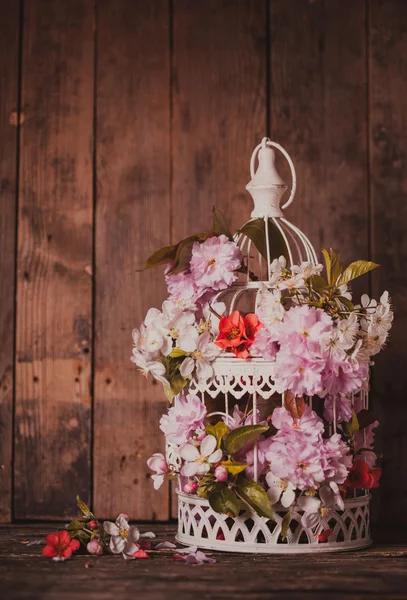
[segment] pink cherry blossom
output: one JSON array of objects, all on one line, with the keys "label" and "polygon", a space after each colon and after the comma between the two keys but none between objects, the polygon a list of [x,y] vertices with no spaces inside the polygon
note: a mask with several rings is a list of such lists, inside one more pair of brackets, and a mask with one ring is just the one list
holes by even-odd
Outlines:
[{"label": "pink cherry blossom", "polygon": [[260,330],[257,334],[253,343],[250,349],[250,354],[254,357],[259,356],[267,360],[274,360],[278,351],[279,347],[277,343],[270,334],[269,330],[264,328]]},{"label": "pink cherry blossom", "polygon": [[287,347],[279,351],[277,355],[274,367],[274,379],[278,389],[281,393],[286,390],[290,390],[298,396],[320,394],[324,388],[322,380],[322,375],[326,362],[315,354],[311,355],[305,351],[302,354],[294,352]]},{"label": "pink cherry blossom", "polygon": [[278,407],[274,409],[271,421],[275,428],[280,429],[279,435],[279,439],[286,436],[292,441],[295,437],[301,437],[305,439],[315,439],[323,433],[324,427],[322,419],[308,406],[306,406],[303,414],[300,419],[294,419],[285,407]]},{"label": "pink cherry blossom", "polygon": [[307,305],[301,306],[295,306],[286,311],[282,323],[276,325],[279,341],[282,346],[291,348],[297,352],[307,350],[318,356],[321,351],[320,345],[321,335],[333,330],[333,320],[322,309],[314,308]]},{"label": "pink cherry blossom", "polygon": [[168,466],[164,456],[160,453],[154,453],[147,461],[147,466],[156,473],[151,477],[154,483],[154,489],[158,490],[160,488],[164,481],[165,476],[168,470]]},{"label": "pink cherry blossom", "polygon": [[92,540],[87,544],[86,548],[89,554],[95,555],[99,555],[103,553],[103,548],[99,541],[95,539],[93,540]]},{"label": "pink cherry blossom", "polygon": [[200,295],[200,292],[190,271],[188,270],[177,274],[165,275],[165,279],[170,298],[178,308],[193,310],[195,309],[197,300]]},{"label": "pink cherry blossom", "polygon": [[237,278],[236,270],[240,267],[241,261],[241,251],[235,242],[229,241],[225,235],[209,237],[204,243],[194,242],[192,249],[192,255],[190,265],[190,270],[196,285],[201,289],[208,288],[214,290],[221,290],[231,285]]},{"label": "pink cherry blossom", "polygon": [[219,465],[215,468],[214,473],[215,479],[218,481],[226,481],[228,477],[228,472],[226,468],[222,465]]},{"label": "pink cherry blossom", "polygon": [[162,416],[160,422],[160,428],[166,436],[167,442],[177,445],[185,443],[192,432],[198,429],[200,430],[205,429],[204,423],[204,419],[207,413],[206,408],[198,396],[189,393],[188,395],[179,397],[176,401],[175,405],[169,409],[168,413]]},{"label": "pink cherry blossom", "polygon": [[183,487],[183,492],[189,494],[194,494],[198,487],[198,484],[194,481],[188,481]]},{"label": "pink cherry blossom", "polygon": [[323,440],[322,453],[322,461],[324,472],[324,480],[327,482],[334,482],[337,484],[342,484],[346,478],[352,465],[352,458],[349,452],[349,447],[346,443],[342,441],[341,437],[337,432],[329,438]]},{"label": "pink cherry blossom", "polygon": [[339,394],[335,396],[329,395],[325,396],[324,405],[324,418],[330,423],[332,423],[334,419],[334,407],[335,405],[336,419],[337,422],[346,421],[350,421],[352,417],[352,405],[350,399],[342,396]]}]

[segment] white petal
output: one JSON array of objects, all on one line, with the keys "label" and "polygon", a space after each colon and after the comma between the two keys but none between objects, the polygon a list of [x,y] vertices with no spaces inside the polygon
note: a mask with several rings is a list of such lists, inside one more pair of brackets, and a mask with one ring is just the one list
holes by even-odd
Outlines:
[{"label": "white petal", "polygon": [[210,465],[206,463],[200,464],[196,463],[192,463],[198,466],[197,467],[196,474],[201,475],[203,475],[210,471]]},{"label": "white petal", "polygon": [[281,499],[281,504],[286,508],[287,508],[292,505],[295,499],[295,492],[292,488],[288,487],[283,493]]},{"label": "white petal", "polygon": [[317,498],[312,496],[307,496],[303,495],[298,498],[297,503],[302,510],[307,513],[316,513],[321,505],[321,501]]},{"label": "white petal", "polygon": [[207,456],[209,456],[215,451],[217,444],[216,438],[212,435],[207,435],[202,441],[200,449],[202,455]]},{"label": "white petal", "polygon": [[276,486],[274,487],[270,487],[270,488],[267,492],[268,497],[272,505],[279,501],[281,494],[282,490],[280,486]]},{"label": "white petal", "polygon": [[130,526],[128,533],[128,540],[130,540],[134,542],[137,542],[138,541],[140,537],[140,533],[138,527],[134,526]]},{"label": "white petal", "polygon": [[127,515],[125,516],[124,514],[121,514],[117,517],[116,522],[115,522],[120,531],[120,529],[128,530],[129,528],[128,519]]},{"label": "white petal", "polygon": [[186,357],[182,363],[179,369],[181,374],[184,378],[188,376],[193,372],[195,365],[195,364],[194,360],[190,357]]},{"label": "white petal", "polygon": [[123,551],[124,555],[131,556],[136,552],[139,550],[139,545],[130,540],[127,540]]},{"label": "white petal", "polygon": [[271,471],[269,471],[266,476],[266,481],[270,488],[274,487],[275,485],[280,483],[281,479],[280,478],[275,476]]},{"label": "white petal", "polygon": [[110,539],[109,547],[113,554],[118,554],[122,552],[125,546],[125,539],[124,539],[120,536],[112,536]]},{"label": "white petal", "polygon": [[186,477],[191,477],[197,474],[199,466],[198,463],[194,462],[189,462],[185,463],[181,470],[181,474]]},{"label": "white petal", "polygon": [[111,535],[115,536],[119,535],[119,527],[114,523],[107,521],[106,520],[103,524],[103,527],[106,532]]},{"label": "white petal", "polygon": [[197,374],[199,379],[206,380],[212,377],[213,373],[213,370],[211,366],[207,360],[203,359],[199,359],[197,362]]},{"label": "white petal", "polygon": [[149,539],[153,539],[156,538],[156,534],[154,532],[150,531],[143,533],[140,536],[140,537]]},{"label": "white petal", "polygon": [[[182,445],[179,449],[179,453],[182,459],[186,460],[187,461],[194,461],[198,459],[200,455],[200,454],[197,448],[191,444],[186,443]],[[216,439],[215,441],[215,446],[216,444]]]},{"label": "white petal", "polygon": [[159,490],[163,483],[165,478],[164,475],[154,474],[150,476],[153,481],[153,486],[155,490]]},{"label": "white petal", "polygon": [[208,460],[210,463],[214,463],[219,462],[222,458],[222,451],[223,450],[219,449],[217,450],[209,456]]},{"label": "white petal", "polygon": [[307,528],[312,529],[317,526],[320,522],[320,517],[319,513],[308,513],[308,512],[303,514],[301,521],[302,525]]}]

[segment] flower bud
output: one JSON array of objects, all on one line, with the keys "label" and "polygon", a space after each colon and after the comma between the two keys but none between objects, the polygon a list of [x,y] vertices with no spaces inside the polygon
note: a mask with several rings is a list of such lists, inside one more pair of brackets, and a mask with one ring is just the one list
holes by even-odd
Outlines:
[{"label": "flower bud", "polygon": [[96,529],[98,528],[98,524],[96,520],[90,520],[88,524],[91,529]]},{"label": "flower bud", "polygon": [[183,488],[183,491],[188,494],[191,494],[195,493],[195,492],[198,487],[197,483],[194,481],[190,481],[186,483]]},{"label": "flower bud", "polygon": [[102,554],[103,550],[102,546],[98,540],[94,539],[87,544],[86,548],[89,554],[98,555]]},{"label": "flower bud", "polygon": [[226,468],[222,465],[218,465],[215,469],[214,474],[217,481],[226,481],[228,477],[228,472]]}]

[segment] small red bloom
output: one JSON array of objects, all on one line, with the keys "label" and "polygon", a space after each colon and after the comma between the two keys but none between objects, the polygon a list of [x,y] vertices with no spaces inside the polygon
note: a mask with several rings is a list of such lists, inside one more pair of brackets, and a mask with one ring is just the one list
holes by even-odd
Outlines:
[{"label": "small red bloom", "polygon": [[320,534],[318,536],[318,541],[321,543],[326,542],[331,535],[332,535],[333,531],[331,528],[329,528],[325,530]]},{"label": "small red bloom", "polygon": [[239,311],[233,311],[228,318],[225,314],[221,319],[219,325],[219,333],[214,343],[223,349],[234,353],[237,357],[245,359],[250,357],[249,349],[253,342],[257,333],[263,326],[256,315],[251,313],[243,317]]},{"label": "small red bloom", "polygon": [[64,558],[70,557],[73,551],[79,550],[80,542],[75,539],[71,539],[69,532],[65,530],[61,530],[56,534],[48,534],[45,539],[46,541],[46,546],[42,549],[42,553],[44,556],[51,557],[58,556]]},{"label": "small red bloom", "polygon": [[133,555],[134,558],[139,559],[148,559],[150,558],[147,553],[142,549],[138,549]]},{"label": "small red bloom", "polygon": [[98,524],[96,520],[90,520],[88,524],[91,529],[96,529],[98,528]]},{"label": "small red bloom", "polygon": [[245,333],[245,327],[244,320],[239,311],[233,311],[229,317],[223,315],[219,323],[219,333],[215,343],[220,347],[224,349],[236,347],[240,344]]},{"label": "small red bloom", "polygon": [[258,331],[263,327],[263,323],[259,320],[256,314],[250,313],[244,317],[245,331],[245,336],[250,345],[254,342],[255,337]]},{"label": "small red bloom", "polygon": [[378,487],[382,471],[380,468],[376,468],[370,469],[366,461],[357,458],[354,462],[352,467],[344,484],[346,487],[353,488],[370,489]]}]

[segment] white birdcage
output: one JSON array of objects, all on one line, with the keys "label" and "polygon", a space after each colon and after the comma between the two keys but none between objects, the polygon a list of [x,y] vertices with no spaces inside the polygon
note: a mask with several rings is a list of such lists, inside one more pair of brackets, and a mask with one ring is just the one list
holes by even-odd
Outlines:
[{"label": "white birdcage", "polygon": [[[320,544],[317,531],[305,528],[301,523],[301,510],[292,512],[290,525],[283,542],[282,535],[282,523],[287,510],[281,505],[275,506],[275,521],[259,516],[242,505],[240,516],[232,517],[214,511],[207,500],[197,496],[183,493],[181,481],[178,497],[178,528],[177,539],[180,543],[214,550],[259,553],[302,553],[352,550],[370,545],[369,494],[365,492],[345,501],[345,510],[333,511],[329,520],[332,531],[328,541]],[[214,301],[224,301],[227,315],[236,309],[246,312],[255,312],[261,290],[271,286],[270,264],[281,255],[285,256],[288,267],[305,261],[318,264],[316,253],[307,237],[284,217],[283,210],[293,202],[296,186],[295,168],[287,152],[278,144],[264,138],[254,151],[250,162],[251,180],[247,187],[254,201],[251,219],[236,235],[235,240],[241,248],[247,272],[227,290],[219,292]],[[207,406],[215,404],[214,414],[219,414],[227,421],[234,403],[243,398],[247,399],[253,412],[253,422],[256,423],[257,411],[267,410],[274,399],[282,395],[273,382],[273,363],[260,357],[243,360],[224,353],[213,362],[214,375],[209,381],[191,379],[188,391],[199,395]],[[280,150],[287,160],[291,169],[292,183],[289,199],[280,207],[281,200],[288,187],[276,172],[274,148]],[[263,252],[259,252],[245,232],[249,226],[256,226],[264,237]],[[167,446],[167,461],[179,467],[180,461],[175,448]],[[353,403],[358,395],[362,408],[368,408],[368,392],[361,390],[351,398]],[[257,442],[254,446],[254,480],[257,480]],[[315,410],[321,412],[318,406],[312,406],[313,400],[310,396],[306,401]],[[336,431],[336,419],[330,427],[330,435]],[[255,165],[258,157],[259,165],[255,172]]]}]

